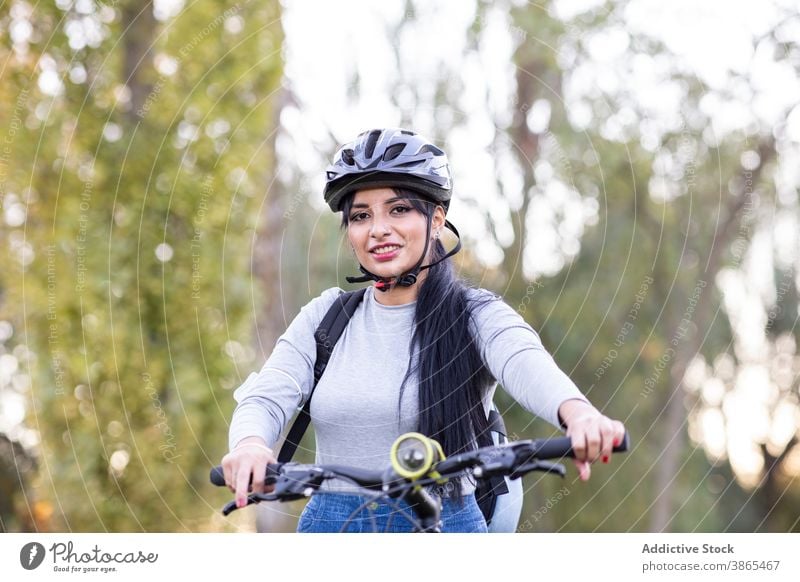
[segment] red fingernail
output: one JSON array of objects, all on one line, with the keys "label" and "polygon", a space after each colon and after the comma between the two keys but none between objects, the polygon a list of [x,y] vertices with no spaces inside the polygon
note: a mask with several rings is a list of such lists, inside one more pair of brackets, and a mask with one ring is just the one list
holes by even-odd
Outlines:
[{"label": "red fingernail", "polygon": [[621,444],[621,440],[619,438],[615,438],[613,442],[613,446],[617,447],[618,446]]},{"label": "red fingernail", "polygon": [[605,455],[604,457],[603,455],[602,462],[604,463],[608,463],[609,461],[609,456]]}]

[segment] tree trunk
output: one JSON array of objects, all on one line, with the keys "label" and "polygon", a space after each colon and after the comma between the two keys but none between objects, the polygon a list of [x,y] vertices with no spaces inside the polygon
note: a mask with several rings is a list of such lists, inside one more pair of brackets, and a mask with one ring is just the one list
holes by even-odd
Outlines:
[{"label": "tree trunk", "polygon": [[138,121],[137,112],[141,111],[152,88],[150,84],[145,83],[143,73],[152,62],[146,58],[153,47],[157,25],[154,15],[152,1],[132,1],[126,3],[122,9],[122,19],[124,35],[123,73],[122,78],[130,91],[131,106],[126,114],[130,121],[134,123]]},{"label": "tree trunk", "polygon": [[[650,531],[661,532],[667,530],[679,502],[674,495],[674,480],[678,472],[681,455],[686,445],[685,417],[686,411],[683,400],[684,389],[683,382],[687,368],[702,346],[705,331],[710,323],[710,302],[716,277],[724,265],[724,255],[728,250],[734,234],[740,230],[744,209],[752,192],[745,191],[740,196],[730,198],[727,219],[716,231],[711,242],[711,250],[704,268],[698,281],[704,281],[705,285],[695,307],[694,323],[697,330],[694,335],[677,344],[670,374],[671,386],[662,410],[666,409],[662,426],[660,448],[664,452],[658,462],[654,491],[659,492],[651,518]],[[763,169],[776,154],[774,143],[771,139],[760,143],[758,149],[761,162],[748,179],[752,181],[753,191],[758,183]],[[675,319],[668,328],[671,332],[670,338],[684,339],[679,317],[683,319],[683,310],[675,310]]]},{"label": "tree trunk", "polygon": [[795,515],[783,516],[789,518],[788,523],[781,523],[779,506],[786,492],[786,486],[782,484],[779,478],[779,473],[782,462],[792,453],[799,440],[793,436],[786,447],[776,456],[771,455],[767,449],[766,445],[761,445],[761,450],[764,461],[764,473],[760,485],[755,494],[760,506],[763,517],[755,531],[763,531],[777,533],[789,531],[788,527],[797,517],[797,509],[794,510]]},{"label": "tree trunk", "polygon": [[511,219],[514,236],[513,243],[504,251],[503,270],[507,278],[506,284],[511,293],[526,288],[523,262],[526,239],[526,218],[530,203],[529,192],[536,185],[533,170],[533,163],[540,155],[540,140],[538,135],[530,131],[527,125],[527,114],[532,104],[537,98],[537,80],[545,69],[544,63],[539,62],[535,55],[531,53],[530,48],[522,44],[515,58],[516,67],[517,103],[509,132],[523,176],[522,206],[517,210],[511,212]]},{"label": "tree trunk", "polygon": [[[270,132],[270,143],[266,150],[272,158],[265,161],[265,167],[273,170],[263,177],[264,183],[270,185],[263,208],[262,225],[257,236],[253,253],[252,274],[260,290],[263,303],[256,320],[255,333],[255,341],[257,345],[257,352],[267,358],[286,326],[285,310],[282,299],[281,276],[281,260],[286,217],[290,211],[289,194],[280,180],[272,179],[277,163],[276,143],[279,132],[281,111],[291,100],[291,95],[287,89],[282,89],[275,106],[273,123]],[[256,529],[260,532],[273,532],[285,530],[288,525],[285,511],[276,507],[272,504],[262,504],[257,507]],[[270,442],[271,446],[279,444]]]},{"label": "tree trunk", "polygon": [[[269,355],[275,343],[286,327],[286,319],[282,302],[281,271],[282,244],[285,231],[286,218],[291,211],[289,207],[289,195],[284,184],[270,175],[265,175],[264,180],[270,187],[266,193],[261,224],[256,240],[253,254],[252,273],[258,284],[263,302],[256,324],[255,334],[259,352],[265,356]],[[274,119],[271,130],[270,145],[266,148],[270,153],[271,159],[265,160],[265,167],[275,169],[277,165],[276,143],[279,132],[280,114],[291,98],[288,90],[282,89],[275,106]]]}]

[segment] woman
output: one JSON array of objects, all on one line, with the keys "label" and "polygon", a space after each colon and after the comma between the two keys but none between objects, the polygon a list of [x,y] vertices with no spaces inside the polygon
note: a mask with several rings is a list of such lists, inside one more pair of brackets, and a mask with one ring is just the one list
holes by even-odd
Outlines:
[{"label": "woman", "polygon": [[[315,430],[318,462],[384,469],[391,444],[403,432],[418,431],[438,439],[447,455],[474,448],[476,435],[487,431],[487,413],[497,382],[528,410],[564,429],[573,442],[580,479],[589,479],[590,463],[600,459],[607,463],[614,445],[624,437],[624,425],[604,416],[591,405],[545,351],[537,335],[519,315],[494,294],[465,286],[455,275],[449,258],[460,246],[447,253],[439,238],[445,227],[457,232],[445,219],[451,195],[451,176],[445,153],[421,135],[402,129],[380,129],[362,133],[355,141],[340,148],[328,171],[324,198],[334,212],[342,211],[342,223],[363,276],[348,281],[374,281],[337,343],[310,405]],[[259,374],[252,374],[234,395],[238,403],[230,429],[230,452],[222,462],[227,485],[235,492],[238,507],[245,505],[248,483],[252,474],[254,491],[264,491],[265,466],[276,461],[272,449],[288,421],[311,390],[316,349],[314,331],[340,291],[333,287],[305,306],[283,335]],[[350,495],[315,495],[303,512],[297,531],[337,531],[364,499]],[[486,531],[486,524],[474,498],[474,483],[464,478],[443,501],[443,531]],[[389,508],[372,507],[379,528],[389,522],[394,532],[411,529],[405,518],[388,519]],[[361,514],[352,527],[372,530],[374,523]]]}]

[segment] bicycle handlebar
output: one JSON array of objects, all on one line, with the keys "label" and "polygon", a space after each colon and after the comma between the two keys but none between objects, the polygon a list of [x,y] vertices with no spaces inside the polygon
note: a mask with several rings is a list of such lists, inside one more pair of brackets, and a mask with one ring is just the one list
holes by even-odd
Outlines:
[{"label": "bicycle handlebar", "polygon": [[[557,473],[563,476],[565,471],[561,465],[545,462],[552,459],[575,458],[570,437],[558,437],[549,439],[525,440],[481,448],[452,456],[436,463],[431,472],[443,479],[457,476],[471,468],[475,477],[482,478],[494,475],[501,475],[516,479],[531,471],[541,471]],[[363,488],[375,491],[385,491],[387,482],[397,478],[393,473],[336,465],[302,465],[294,463],[277,463],[266,466],[265,484],[272,485],[282,479],[287,482],[280,493],[273,494],[268,500],[291,500],[310,495],[308,488],[317,489],[323,481],[336,478],[346,479]],[[218,466],[211,469],[210,480],[214,485],[225,486],[223,470]],[[613,452],[626,452],[630,445],[627,432],[621,443],[613,448]],[[261,496],[260,500],[269,496]]]}]

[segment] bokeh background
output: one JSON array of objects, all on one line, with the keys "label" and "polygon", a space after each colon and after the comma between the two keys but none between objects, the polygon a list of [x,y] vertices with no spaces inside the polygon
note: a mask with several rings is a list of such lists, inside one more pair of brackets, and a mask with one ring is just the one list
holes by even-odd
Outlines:
[{"label": "bokeh background", "polygon": [[[456,192],[450,215],[465,239],[457,264],[463,278],[501,294],[537,330],[557,361],[598,407],[625,422],[636,446],[595,469],[591,482],[530,476],[520,531],[800,532],[800,413],[798,185],[800,181],[800,4],[796,1],[651,0],[453,1],[96,0],[4,1],[0,10],[0,531],[291,531],[302,503],[243,511],[225,520],[218,512],[230,495],[207,484],[208,469],[226,453],[233,390],[266,359],[275,341],[303,304],[356,271],[335,217],[321,200],[325,166],[339,144],[374,126],[404,126],[430,136],[450,154]],[[496,399],[515,438],[554,435],[500,391]],[[311,458],[312,435],[299,459]]]}]

